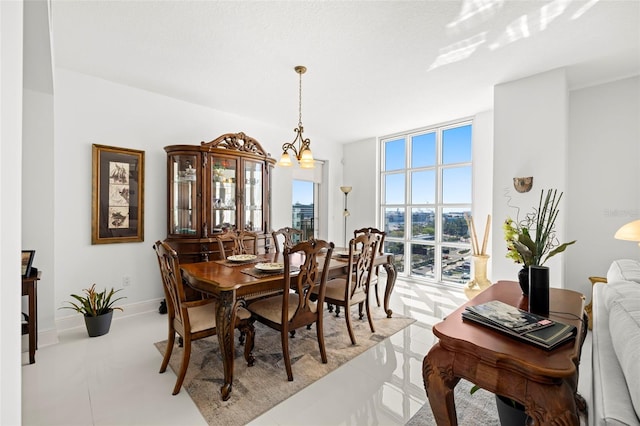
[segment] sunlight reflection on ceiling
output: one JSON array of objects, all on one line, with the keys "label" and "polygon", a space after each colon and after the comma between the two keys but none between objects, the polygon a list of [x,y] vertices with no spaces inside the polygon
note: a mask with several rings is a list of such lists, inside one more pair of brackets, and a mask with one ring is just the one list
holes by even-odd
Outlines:
[{"label": "sunlight reflection on ceiling", "polygon": [[[577,0],[553,0],[541,6],[539,10],[534,13],[523,15],[513,20],[495,40],[487,45],[488,50],[496,50],[519,40],[531,37],[547,29],[550,23],[565,13],[569,5]],[[503,7],[505,0],[464,0],[459,14],[454,20],[445,26],[452,32],[458,33],[492,19]],[[439,54],[428,69],[430,71],[445,65],[461,61],[468,58],[484,44],[488,43],[487,32],[483,31],[475,35],[453,43],[440,49]],[[570,18],[573,21],[579,18],[601,0],[590,0],[580,7]]]}]

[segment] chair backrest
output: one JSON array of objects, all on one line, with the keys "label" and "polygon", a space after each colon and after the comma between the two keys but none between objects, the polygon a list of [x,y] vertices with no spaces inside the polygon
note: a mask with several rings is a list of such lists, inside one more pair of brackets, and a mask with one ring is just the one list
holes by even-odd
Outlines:
[{"label": "chair backrest", "polygon": [[[228,230],[223,233],[215,236],[218,242],[220,256],[224,259],[231,255],[252,254],[257,254],[258,247],[257,242],[257,233],[243,230],[242,231]],[[225,242],[231,241],[230,250],[225,250]]]},{"label": "chair backrest", "polygon": [[350,240],[349,245],[349,261],[348,270],[353,272],[347,276],[348,284],[345,291],[349,292],[349,300],[358,292],[362,292],[367,291],[373,274],[371,274],[379,243],[379,236],[372,233],[363,233]]},{"label": "chair backrest", "polygon": [[302,230],[297,229],[289,227],[284,227],[272,232],[272,236],[276,252],[276,253],[280,253],[281,251],[279,239],[282,238],[283,242],[282,248],[293,247],[295,243],[294,243],[293,239],[296,234],[301,239],[303,234]]},{"label": "chair backrest", "polygon": [[181,307],[182,303],[186,301],[186,297],[181,275],[178,256],[174,249],[166,242],[158,241],[153,246],[157,254],[167,307],[169,318],[174,318],[179,322],[184,323],[183,315]]},{"label": "chair backrest", "polygon": [[[284,262],[284,278],[282,320],[283,327],[288,323],[292,329],[314,322],[318,315],[322,315],[322,308],[324,301],[326,285],[332,253],[334,248],[334,244],[323,240],[318,240],[312,239],[298,243],[292,247],[285,247],[283,252]],[[290,289],[298,296],[298,305],[292,316],[289,310]],[[295,255],[305,260],[299,267],[299,271],[291,268],[291,261]],[[313,302],[312,294],[314,298],[317,293],[317,299]],[[322,267],[319,267],[318,261],[322,261]]]},{"label": "chair backrest", "polygon": [[354,238],[361,234],[373,234],[379,236],[378,248],[378,252],[382,254],[384,250],[384,241],[386,236],[386,232],[372,227],[368,227],[354,230]]}]

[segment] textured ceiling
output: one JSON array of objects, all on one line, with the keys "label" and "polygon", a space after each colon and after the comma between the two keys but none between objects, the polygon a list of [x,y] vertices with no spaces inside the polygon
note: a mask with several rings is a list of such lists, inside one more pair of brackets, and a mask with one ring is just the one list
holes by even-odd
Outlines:
[{"label": "textured ceiling", "polygon": [[335,142],[347,142],[415,128],[491,109],[494,85],[560,67],[567,67],[570,87],[581,87],[640,73],[640,1],[602,1],[505,1],[483,0],[445,1],[75,1],[51,0],[52,53],[54,65],[291,129],[298,124],[298,76],[292,68],[300,63],[309,69],[303,77],[303,121],[307,137]]}]

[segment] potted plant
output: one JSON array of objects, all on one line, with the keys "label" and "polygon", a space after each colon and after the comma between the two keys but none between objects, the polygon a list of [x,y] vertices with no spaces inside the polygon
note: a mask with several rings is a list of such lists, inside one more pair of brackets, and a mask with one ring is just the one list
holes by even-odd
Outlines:
[{"label": "potted plant", "polygon": [[108,291],[105,289],[100,292],[95,290],[96,284],[94,284],[88,289],[83,289],[84,295],[70,294],[76,301],[65,301],[70,305],[61,307],[60,309],[71,309],[83,314],[87,331],[90,337],[97,337],[105,334],[109,331],[114,310],[124,311],[122,307],[113,306],[116,302],[127,297],[119,297],[114,299],[113,296],[122,289],[115,290],[112,288]]},{"label": "potted plant", "polygon": [[558,206],[563,194],[558,194],[556,189],[548,189],[546,195],[542,189],[538,208],[527,214],[523,220],[515,221],[508,216],[503,225],[504,237],[507,244],[507,252],[506,257],[524,265],[519,274],[519,281],[524,295],[528,294],[528,272],[530,266],[542,266],[551,257],[566,250],[569,245],[574,244],[576,240],[566,243],[560,243],[556,236],[555,223],[559,212]]}]

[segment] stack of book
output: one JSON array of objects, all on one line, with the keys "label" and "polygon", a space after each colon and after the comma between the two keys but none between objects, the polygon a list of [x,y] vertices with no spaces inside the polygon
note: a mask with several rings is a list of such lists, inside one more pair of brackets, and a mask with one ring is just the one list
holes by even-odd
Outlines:
[{"label": "stack of book", "polygon": [[550,350],[575,337],[577,332],[576,327],[516,308],[503,302],[495,300],[483,304],[466,307],[462,314],[462,318],[494,329],[525,342],[530,343],[545,349]]}]

